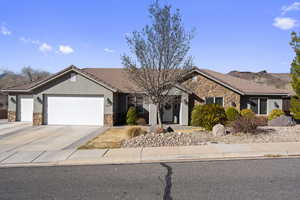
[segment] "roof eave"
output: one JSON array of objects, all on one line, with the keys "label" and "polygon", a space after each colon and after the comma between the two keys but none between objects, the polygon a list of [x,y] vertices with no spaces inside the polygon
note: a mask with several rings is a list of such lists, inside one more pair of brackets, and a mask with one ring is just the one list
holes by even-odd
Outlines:
[{"label": "roof eave", "polygon": [[289,94],[287,93],[245,93],[245,95],[250,96],[251,95],[255,95],[255,96],[259,95],[264,96],[289,96]]}]

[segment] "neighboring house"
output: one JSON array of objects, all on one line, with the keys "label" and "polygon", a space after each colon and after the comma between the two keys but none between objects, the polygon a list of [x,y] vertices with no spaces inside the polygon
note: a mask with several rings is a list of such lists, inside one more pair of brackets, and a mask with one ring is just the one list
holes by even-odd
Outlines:
[{"label": "neighboring house", "polygon": [[[48,124],[79,125],[106,125],[110,126],[120,124],[124,124],[127,111],[130,106],[136,106],[139,116],[143,117],[151,124],[156,124],[157,120],[156,111],[156,107],[145,95],[144,91],[137,87],[129,78],[124,69],[108,68],[90,68],[80,69],[74,66],[71,66],[41,81],[24,85],[9,88],[2,90],[9,94],[8,111],[8,115],[9,121],[33,121],[34,125]],[[249,108],[253,109],[256,113],[264,115],[269,113],[272,109],[277,108],[282,109],[283,99],[288,97],[288,92],[284,90],[280,90],[264,86],[248,81],[211,71],[207,70],[201,70],[196,68],[186,75],[185,80],[181,85],[176,85],[170,92],[170,101],[162,107],[162,121],[165,123],[177,123],[183,125],[188,125],[190,120],[190,114],[195,103],[216,103],[222,105],[226,108],[230,106],[234,106],[238,109]]]},{"label": "neighboring house", "polygon": [[270,113],[273,109],[281,109],[288,112],[288,104],[289,98],[291,91],[268,86],[256,83],[254,81],[250,81],[238,78],[225,74],[219,73],[211,70],[203,69],[199,69],[194,69],[186,76],[184,85],[192,90],[196,96],[196,97],[201,99],[203,103],[216,103],[221,105],[227,108],[231,106],[235,107],[239,110],[248,108],[253,110],[256,114],[261,115],[266,115]]}]

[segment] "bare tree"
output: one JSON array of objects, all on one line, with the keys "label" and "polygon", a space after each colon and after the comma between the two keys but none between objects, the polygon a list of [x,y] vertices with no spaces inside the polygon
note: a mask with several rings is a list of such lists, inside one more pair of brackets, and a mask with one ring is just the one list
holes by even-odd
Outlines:
[{"label": "bare tree", "polygon": [[169,96],[169,91],[182,80],[184,74],[192,68],[192,57],[186,55],[190,49],[190,42],[193,37],[193,32],[186,32],[183,25],[179,9],[178,9],[172,14],[170,5],[160,6],[157,0],[155,3],[150,6],[149,11],[152,22],[152,25],[146,25],[140,32],[136,31],[126,37],[126,39],[134,58],[126,55],[122,55],[122,62],[131,78],[136,84],[139,87],[144,90],[146,94],[156,106],[159,126],[162,127],[160,108],[167,100]]},{"label": "bare tree", "polygon": [[21,75],[23,76],[30,82],[36,81],[46,77],[50,75],[50,73],[46,71],[43,71],[31,68],[30,66],[26,67],[23,67],[21,71]]}]

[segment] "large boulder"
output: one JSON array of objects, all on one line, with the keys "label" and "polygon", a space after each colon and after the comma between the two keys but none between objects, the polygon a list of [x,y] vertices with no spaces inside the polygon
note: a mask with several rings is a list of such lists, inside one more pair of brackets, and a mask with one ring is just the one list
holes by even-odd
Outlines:
[{"label": "large boulder", "polygon": [[224,126],[225,125],[219,124],[218,124],[214,126],[212,130],[212,132],[213,136],[217,137],[220,136],[224,136],[226,134],[226,130]]},{"label": "large boulder", "polygon": [[282,115],[272,120],[268,121],[268,126],[292,126],[296,125],[296,123],[292,117],[284,115]]}]

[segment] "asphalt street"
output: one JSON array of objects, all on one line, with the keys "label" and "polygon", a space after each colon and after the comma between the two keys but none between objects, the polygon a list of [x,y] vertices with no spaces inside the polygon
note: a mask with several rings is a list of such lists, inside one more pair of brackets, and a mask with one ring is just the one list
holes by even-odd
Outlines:
[{"label": "asphalt street", "polygon": [[41,167],[19,168],[0,168],[0,199],[5,200],[9,199],[14,200],[21,199],[36,200],[34,199],[58,200],[62,199],[99,200],[115,199],[130,200],[138,199],[143,200],[147,200],[164,199],[168,200],[175,199],[181,200],[190,199],[203,199],[230,200],[234,199],[253,200],[285,200],[300,199],[300,159],[270,159],[264,160],[222,161],[199,162],[169,163],[126,165],[77,166],[67,167]]}]

